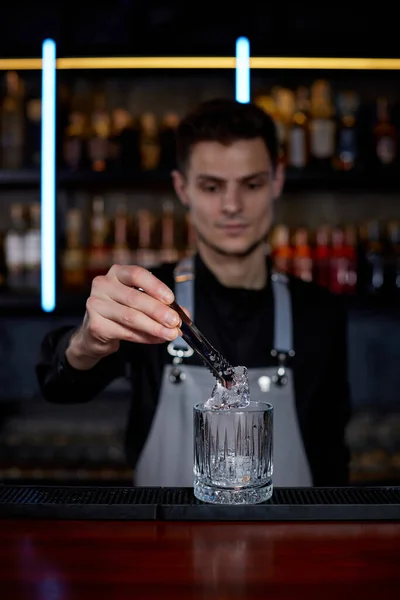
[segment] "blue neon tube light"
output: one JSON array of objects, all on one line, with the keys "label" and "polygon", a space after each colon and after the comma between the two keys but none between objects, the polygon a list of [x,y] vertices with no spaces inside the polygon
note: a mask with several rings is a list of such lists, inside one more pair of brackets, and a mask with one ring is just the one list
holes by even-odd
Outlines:
[{"label": "blue neon tube light", "polygon": [[56,43],[50,39],[45,39],[42,46],[42,110],[41,133],[41,306],[43,311],[51,312],[55,309],[56,299],[56,200],[55,175],[56,166],[55,127],[56,103]]},{"label": "blue neon tube light", "polygon": [[245,37],[239,37],[236,42],[236,67],[235,71],[236,75],[236,101],[242,103],[246,103],[250,102],[250,47],[249,40]]}]

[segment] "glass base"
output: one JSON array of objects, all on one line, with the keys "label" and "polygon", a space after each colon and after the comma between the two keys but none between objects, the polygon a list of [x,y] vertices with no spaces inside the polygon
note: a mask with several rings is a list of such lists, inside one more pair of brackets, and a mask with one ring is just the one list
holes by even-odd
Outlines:
[{"label": "glass base", "polygon": [[208,503],[228,505],[234,505],[257,504],[265,501],[272,497],[273,489],[272,479],[260,487],[246,488],[224,488],[208,485],[195,477],[194,486],[194,494],[196,498],[204,502]]}]

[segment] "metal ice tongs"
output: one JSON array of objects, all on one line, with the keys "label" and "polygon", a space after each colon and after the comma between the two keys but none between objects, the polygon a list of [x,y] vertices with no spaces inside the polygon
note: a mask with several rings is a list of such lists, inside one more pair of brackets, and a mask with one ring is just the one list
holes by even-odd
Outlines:
[{"label": "metal ice tongs", "polygon": [[223,386],[229,389],[233,383],[234,369],[229,363],[211,344],[198,329],[193,322],[175,301],[170,305],[170,307],[177,312],[182,321],[181,332],[182,330],[182,337],[199,355],[214,377],[215,377],[221,382]]},{"label": "metal ice tongs", "polygon": [[[229,389],[233,383],[234,369],[226,359],[218,352],[198,329],[192,321],[175,300],[169,307],[176,311],[181,319],[182,323],[181,327],[182,337],[186,342],[190,346],[197,352],[214,377],[221,382],[224,387]],[[144,293],[143,288],[134,288]]]}]

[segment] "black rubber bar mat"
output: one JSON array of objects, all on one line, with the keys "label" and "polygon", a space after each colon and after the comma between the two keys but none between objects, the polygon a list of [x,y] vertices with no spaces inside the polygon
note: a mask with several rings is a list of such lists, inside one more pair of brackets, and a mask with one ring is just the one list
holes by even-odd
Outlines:
[{"label": "black rubber bar mat", "polygon": [[234,506],[206,504],[196,499],[191,488],[144,488],[98,487],[36,486],[0,485],[0,518],[8,518],[112,520],[217,521],[342,521],[353,520],[400,521],[400,487],[276,488],[271,499],[262,504]]}]

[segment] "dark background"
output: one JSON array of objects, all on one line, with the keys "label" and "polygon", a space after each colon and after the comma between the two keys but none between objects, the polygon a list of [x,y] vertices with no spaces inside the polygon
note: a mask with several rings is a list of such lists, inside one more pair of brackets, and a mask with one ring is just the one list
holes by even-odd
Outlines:
[{"label": "dark background", "polygon": [[0,25],[0,53],[1,57],[40,56],[41,41],[49,35],[57,40],[59,56],[110,55],[233,55],[236,36],[244,35],[250,37],[252,54],[262,56],[284,55],[399,57],[398,22],[394,15],[395,4],[383,3],[338,2],[326,3],[275,3],[250,1],[233,3],[223,2],[137,2],[133,0],[110,0],[98,2],[73,0],[66,2],[36,2],[17,0],[2,3]]}]

